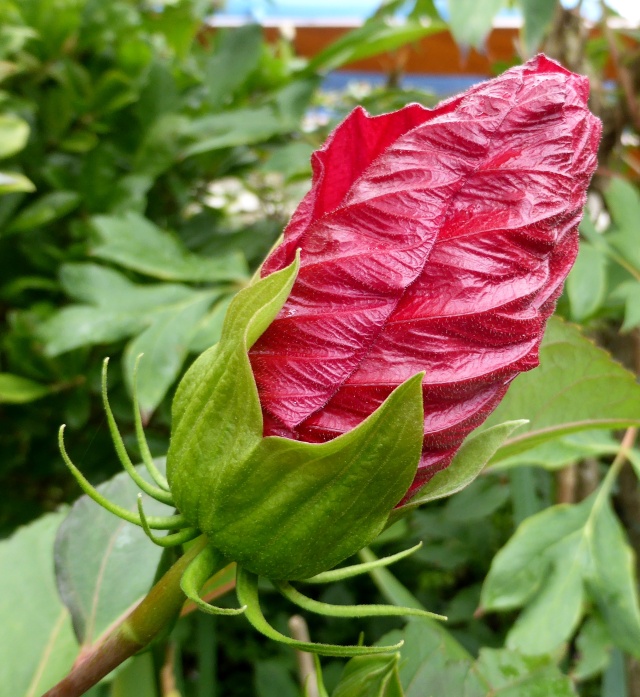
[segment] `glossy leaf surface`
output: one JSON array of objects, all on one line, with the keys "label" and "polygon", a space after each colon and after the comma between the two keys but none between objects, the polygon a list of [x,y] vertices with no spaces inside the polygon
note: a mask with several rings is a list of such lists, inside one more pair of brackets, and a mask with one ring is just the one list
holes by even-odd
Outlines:
[{"label": "glossy leaf surface", "polygon": [[356,108],[313,157],[314,183],[285,232],[285,239],[264,264],[265,275],[290,264],[296,249],[301,248],[301,270],[286,305],[249,354],[265,419],[265,434],[322,443],[350,430],[377,408],[397,385],[424,369],[424,451],[412,492],[449,464],[465,436],[490,414],[517,373],[536,367],[543,328],[577,252],[577,230],[589,180],[595,166],[600,124],[587,110],[588,82],[541,56],[430,110],[414,103],[395,113],[372,117]]}]

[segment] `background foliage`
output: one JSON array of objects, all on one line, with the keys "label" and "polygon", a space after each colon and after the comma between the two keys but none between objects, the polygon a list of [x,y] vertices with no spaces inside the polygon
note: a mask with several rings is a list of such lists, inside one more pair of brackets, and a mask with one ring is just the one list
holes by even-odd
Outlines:
[{"label": "background foliage", "polygon": [[[112,404],[125,434],[133,432],[130,400],[133,360],[144,351],[139,378],[141,404],[154,455],[166,452],[171,391],[193,357],[217,340],[228,302],[262,260],[308,185],[310,154],[356,100],[353,92],[327,94],[321,87],[322,75],[355,59],[396,49],[446,27],[429,0],[388,0],[368,22],[308,61],[298,58],[286,37],[267,44],[256,25],[213,32],[203,23],[212,6],[206,0],[148,3],[129,0],[0,0],[0,298],[3,330],[0,341],[0,492],[0,544],[1,592],[0,695],[37,695],[66,673],[80,648],[93,642],[145,592],[157,570],[171,563],[134,530],[81,498],[68,512],[63,506],[78,494],[58,455],[54,435],[59,422],[68,423],[70,453],[112,498],[134,507],[136,490],[117,471],[99,401],[100,361],[110,354]],[[562,10],[554,0],[518,0],[525,19],[519,47],[521,59],[541,48],[593,82],[592,109],[603,119],[605,135],[582,229],[581,251],[558,308],[560,316],[549,325],[538,370],[520,377],[486,426],[526,417],[531,423],[512,434],[477,481],[447,500],[432,502],[391,526],[365,556],[396,552],[424,539],[424,548],[392,569],[328,588],[316,597],[328,602],[380,601],[419,606],[449,615],[448,624],[378,618],[359,622],[368,641],[406,641],[400,656],[322,661],[326,689],[335,697],[453,695],[639,697],[640,619],[636,566],[640,542],[640,451],[632,449],[633,429],[621,449],[622,430],[640,423],[640,200],[638,31],[601,23],[593,33],[576,11]],[[91,695],[200,695],[296,697],[302,694],[293,653],[259,640],[241,617],[216,620],[187,608],[168,641],[125,665]],[[495,13],[507,3],[450,0],[450,29],[460,44],[482,48]],[[375,114],[417,99],[430,105],[434,96],[401,90],[397,71],[383,90],[358,91],[358,101]],[[353,643],[355,629],[344,621],[308,618],[314,641]],[[284,632],[292,608],[266,587],[272,623]],[[233,576],[226,570],[210,582],[211,597],[224,596]],[[401,24],[386,21],[402,5],[409,13]]]}]

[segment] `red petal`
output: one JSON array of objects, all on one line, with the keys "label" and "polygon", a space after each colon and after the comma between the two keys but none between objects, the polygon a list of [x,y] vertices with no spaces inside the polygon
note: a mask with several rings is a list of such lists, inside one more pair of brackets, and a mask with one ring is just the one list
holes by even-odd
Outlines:
[{"label": "red petal", "polygon": [[514,376],[537,365],[540,339],[577,251],[577,232],[588,183],[595,168],[601,123],[587,111],[588,82],[545,57],[540,56],[429,111],[417,104],[377,118],[358,108],[350,114],[313,158],[313,184],[285,232],[285,240],[265,263],[263,274],[285,267],[301,247],[301,271],[284,309],[249,353],[265,417],[265,435],[277,434],[313,442],[328,440],[354,427],[371,413],[400,382],[424,369],[425,434],[423,457],[413,490],[446,466],[466,435],[493,411]]}]

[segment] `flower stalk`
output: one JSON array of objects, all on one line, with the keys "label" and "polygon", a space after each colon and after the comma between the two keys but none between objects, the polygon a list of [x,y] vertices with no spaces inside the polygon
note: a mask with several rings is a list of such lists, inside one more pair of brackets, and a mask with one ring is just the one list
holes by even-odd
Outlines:
[{"label": "flower stalk", "polygon": [[181,610],[185,600],[185,595],[181,588],[181,580],[184,572],[190,563],[206,547],[206,539],[203,535],[185,553],[161,578],[137,607],[106,637],[96,645],[83,651],[67,676],[43,695],[43,697],[78,697],[83,694],[124,661],[145,648],[174,622]]}]

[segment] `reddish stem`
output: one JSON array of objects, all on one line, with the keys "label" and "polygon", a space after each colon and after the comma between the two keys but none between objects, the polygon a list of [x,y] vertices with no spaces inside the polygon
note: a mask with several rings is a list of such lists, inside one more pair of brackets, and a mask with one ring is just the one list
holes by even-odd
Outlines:
[{"label": "reddish stem", "polygon": [[104,640],[82,652],[68,675],[42,697],[79,697],[125,660],[144,648],[175,620],[183,606],[185,597],[180,587],[180,580],[187,566],[206,544],[206,537],[201,537],[165,574],[156,584],[138,606]]}]

